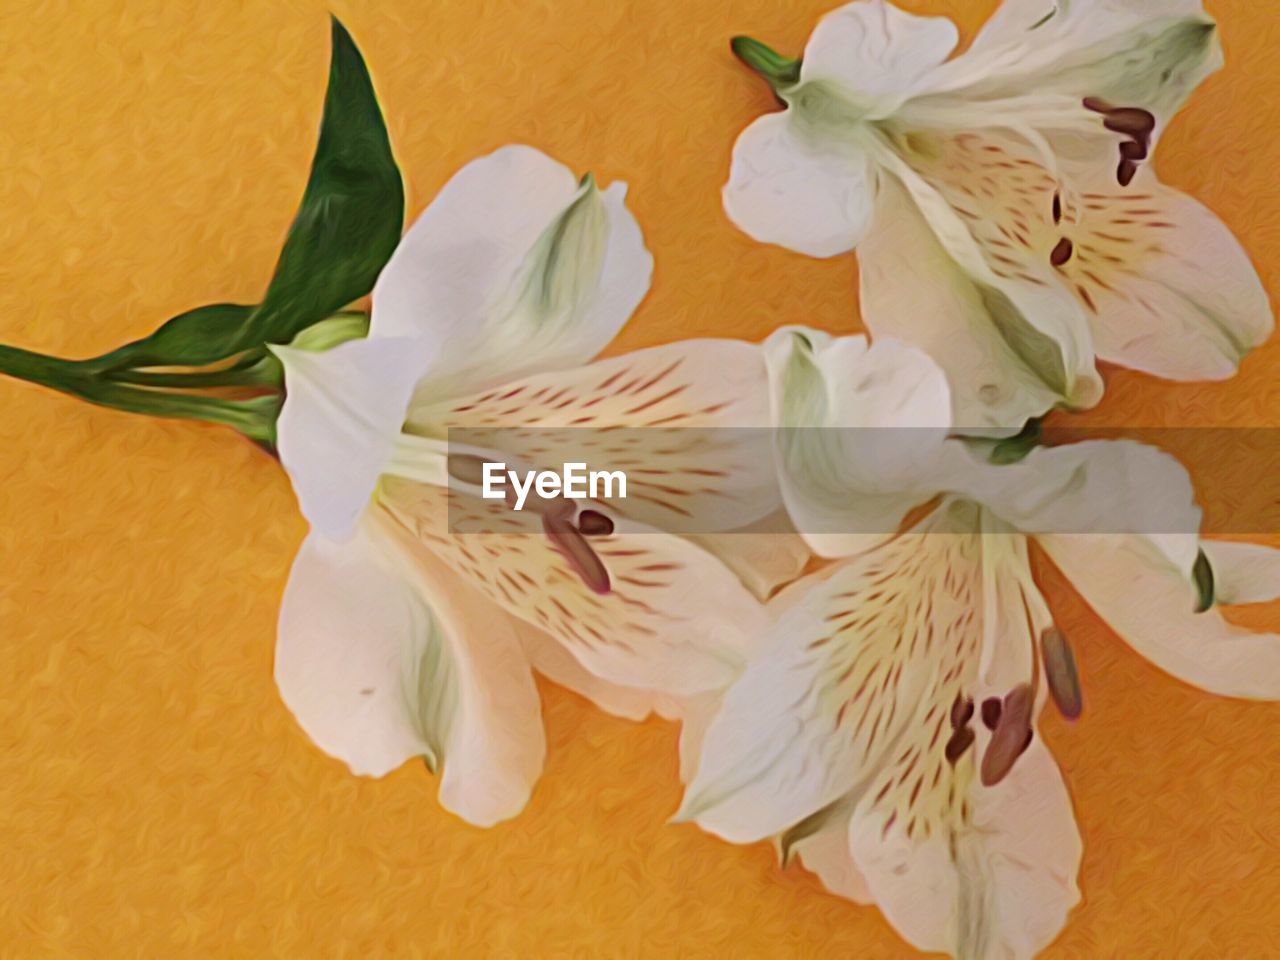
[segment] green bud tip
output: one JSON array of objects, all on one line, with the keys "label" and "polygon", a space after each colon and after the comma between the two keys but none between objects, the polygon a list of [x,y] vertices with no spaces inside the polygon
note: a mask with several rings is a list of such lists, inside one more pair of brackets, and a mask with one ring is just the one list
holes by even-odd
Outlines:
[{"label": "green bud tip", "polygon": [[792,86],[800,81],[801,60],[783,56],[758,40],[745,36],[736,36],[731,41],[731,50],[741,61],[768,81],[775,91]]}]

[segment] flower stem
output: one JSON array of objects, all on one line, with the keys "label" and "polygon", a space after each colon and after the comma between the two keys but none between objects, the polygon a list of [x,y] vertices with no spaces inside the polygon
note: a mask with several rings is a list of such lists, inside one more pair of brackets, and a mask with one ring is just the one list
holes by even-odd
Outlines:
[{"label": "flower stem", "polygon": [[792,86],[799,82],[801,63],[799,59],[785,57],[763,43],[747,36],[736,36],[731,41],[731,50],[745,64],[764,78],[775,91]]},{"label": "flower stem", "polygon": [[[78,362],[49,356],[0,344],[0,373],[64,393],[93,404],[123,411],[167,418],[193,419],[232,427],[253,441],[268,446],[274,443],[275,433],[274,423],[282,399],[278,393],[234,400],[177,392],[101,378],[90,368]],[[184,381],[186,387],[229,385],[224,382],[199,384]],[[208,373],[206,380],[217,375]]]}]

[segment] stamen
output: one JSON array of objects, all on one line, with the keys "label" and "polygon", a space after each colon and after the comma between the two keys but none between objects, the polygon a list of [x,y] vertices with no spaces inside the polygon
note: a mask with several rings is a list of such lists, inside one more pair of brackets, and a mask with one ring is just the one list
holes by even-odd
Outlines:
[{"label": "stamen", "polygon": [[1153,132],[1156,124],[1155,118],[1149,111],[1139,108],[1126,107],[1113,109],[1105,113],[1104,126],[1109,130],[1139,139],[1145,139]]},{"label": "stamen", "polygon": [[1147,143],[1134,140],[1122,142],[1119,148],[1122,159],[1136,162],[1147,159],[1149,147]]},{"label": "stamen", "polygon": [[484,464],[491,462],[481,457],[468,454],[449,454],[447,458],[447,471],[450,476],[464,483],[474,486],[481,486],[484,481]]},{"label": "stamen", "polygon": [[1025,683],[1017,686],[1004,698],[1000,719],[994,731],[983,756],[980,773],[981,781],[985,786],[994,786],[1003,780],[1032,741],[1031,715],[1034,702],[1034,694],[1030,685]]},{"label": "stamen", "polygon": [[1060,224],[1062,217],[1062,210],[1061,197],[1059,192],[1055,191],[1052,202],[1052,217],[1055,225]]},{"label": "stamen", "polygon": [[1072,258],[1074,247],[1072,242],[1069,238],[1063,237],[1059,241],[1053,250],[1050,255],[1050,264],[1056,268],[1061,267]]},{"label": "stamen", "polygon": [[962,694],[958,694],[951,708],[950,719],[953,729],[959,730],[968,724],[974,713],[974,704],[972,699]]},{"label": "stamen", "polygon": [[944,751],[945,759],[954,766],[974,742],[976,738],[972,728],[964,725],[955,730],[945,746]]},{"label": "stamen", "polygon": [[615,528],[613,520],[606,515],[595,510],[585,509],[578,516],[578,530],[585,536],[607,536],[613,533]]},{"label": "stamen", "polygon": [[1082,694],[1075,660],[1065,634],[1054,626],[1046,630],[1041,636],[1041,650],[1048,690],[1055,704],[1064,717],[1073,720],[1081,716],[1083,705]]},{"label": "stamen", "polygon": [[1138,169],[1138,165],[1132,161],[1127,159],[1122,159],[1119,164],[1117,171],[1117,180],[1120,186],[1127,187],[1132,181],[1136,175]]},{"label": "stamen", "polygon": [[1094,97],[1086,97],[1083,101],[1083,106],[1090,111],[1105,114],[1109,113],[1114,109],[1110,103],[1100,98]]},{"label": "stamen", "polygon": [[984,700],[981,710],[982,722],[989,730],[995,730],[998,725],[1001,716],[1002,708],[1001,699],[994,697],[990,697]]},{"label": "stamen", "polygon": [[542,520],[544,533],[561,552],[587,588],[598,594],[610,593],[611,583],[607,569],[578,529],[564,516],[544,514]]}]

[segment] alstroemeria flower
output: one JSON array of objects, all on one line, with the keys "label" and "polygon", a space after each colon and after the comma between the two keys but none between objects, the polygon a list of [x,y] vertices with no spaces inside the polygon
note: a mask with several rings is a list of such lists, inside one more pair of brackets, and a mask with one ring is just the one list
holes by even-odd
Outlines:
[{"label": "alstroemeria flower", "polygon": [[949,60],[958,37],[951,20],[914,16],[880,0],[856,0],[820,20],[797,68],[744,38],[738,49],[770,78],[787,109],[755,120],[738,139],[723,204],[733,221],[752,237],[822,258],[857,249],[863,319],[871,333],[915,343],[942,365],[954,387],[955,423],[962,428],[1013,427],[1059,403],[1082,408],[1097,402],[1102,388],[1094,358],[1178,380],[1226,379],[1274,327],[1270,305],[1250,261],[1228,229],[1201,204],[1159,182],[1149,162],[1157,137],[1196,85],[1222,63],[1216,28],[1197,0],[1006,0],[965,52]]},{"label": "alstroemeria flower", "polygon": [[949,398],[941,371],[922,352],[899,344],[784,329],[767,344],[780,435],[778,456],[787,502],[799,530],[834,563],[784,589],[774,601],[776,620],[763,646],[709,722],[681,815],[734,843],[777,836],[834,890],[861,902],[875,902],[898,931],[917,948],[968,958],[1028,958],[1054,938],[1076,901],[1081,844],[1062,776],[1035,731],[1037,712],[1049,698],[1070,718],[1082,710],[1082,691],[1069,643],[1055,624],[1028,563],[1028,543],[1033,539],[1117,633],[1153,663],[1189,683],[1226,696],[1280,699],[1280,636],[1252,634],[1229,624],[1211,601],[1215,573],[1219,597],[1243,602],[1274,598],[1280,591],[1280,555],[1261,546],[1199,542],[1199,516],[1186,473],[1171,457],[1129,441],[1094,441],[1034,450],[1018,464],[996,467],[973,454],[971,443],[928,428],[949,423]]},{"label": "alstroemeria flower", "polygon": [[[539,462],[541,428],[571,428],[588,434],[590,468],[618,469],[609,431],[622,426],[660,430],[768,423],[765,364],[758,348],[735,341],[690,341],[588,363],[626,321],[647,291],[653,262],[618,183],[603,191],[532,148],[513,146],[474,161],[453,177],[406,235],[374,290],[370,336],[321,353],[280,348],[289,393],[279,423],[279,452],[312,530],[296,559],[282,609],[275,673],[283,698],[314,742],[361,774],[382,775],[417,755],[441,770],[442,805],[479,825],[511,817],[523,807],[543,762],[544,740],[533,666],[624,712],[642,712],[656,695],[692,696],[727,684],[763,623],[763,608],[728,569],[697,545],[654,528],[676,515],[708,517],[708,531],[746,525],[780,507],[770,463],[745,460],[732,442],[652,444],[629,477],[627,500],[541,501],[519,512],[466,482],[483,454],[512,465],[562,466]],[[461,454],[447,442],[451,428],[490,427],[499,448]]]}]

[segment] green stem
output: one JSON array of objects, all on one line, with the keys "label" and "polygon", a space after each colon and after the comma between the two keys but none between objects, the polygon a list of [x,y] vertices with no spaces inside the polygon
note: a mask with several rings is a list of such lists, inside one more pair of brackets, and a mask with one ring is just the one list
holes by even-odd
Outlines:
[{"label": "green stem", "polygon": [[231,400],[162,391],[100,379],[78,363],[0,344],[0,373],[64,393],[93,404],[123,411],[167,418],[193,419],[232,427],[256,442],[269,445],[274,442],[274,423],[281,399],[276,395],[240,400]]},{"label": "green stem", "polygon": [[736,36],[731,41],[731,50],[745,64],[764,78],[776,91],[793,86],[800,81],[801,60],[785,57],[763,43],[747,36]]}]

